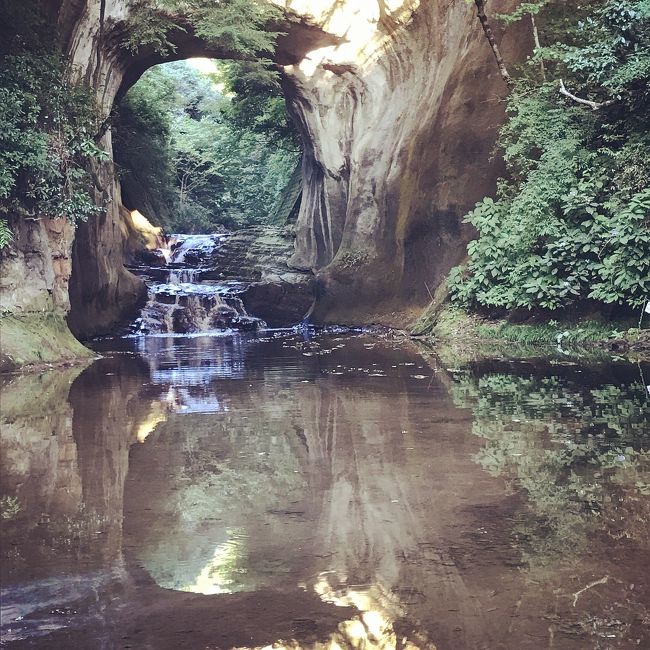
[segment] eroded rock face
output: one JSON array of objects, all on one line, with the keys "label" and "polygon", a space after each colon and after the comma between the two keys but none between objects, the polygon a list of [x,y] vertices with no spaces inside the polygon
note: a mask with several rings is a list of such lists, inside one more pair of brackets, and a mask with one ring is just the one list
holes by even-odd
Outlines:
[{"label": "eroded rock face", "polygon": [[69,285],[72,263],[73,226],[64,219],[33,219],[11,218],[9,222],[13,233],[13,240],[0,252],[0,372],[9,371],[26,364],[55,361],[63,359],[91,357],[90,351],[81,346],[68,330],[64,320],[69,308]]},{"label": "eroded rock face", "polygon": [[240,296],[248,313],[262,319],[271,326],[295,325],[311,313],[315,297],[314,275],[309,271],[300,271],[290,267],[289,261],[294,251],[294,234],[286,227],[260,226],[240,230],[227,237],[215,251],[208,263],[214,270],[201,273],[203,279],[224,280],[242,280],[250,284]]},{"label": "eroded rock face", "polygon": [[64,219],[17,219],[10,221],[13,239],[0,256],[0,311],[13,313],[50,312],[66,313],[69,308],[68,287],[72,263],[72,247],[74,236],[74,227]]},{"label": "eroded rock face", "polygon": [[[500,166],[489,161],[503,109],[500,101],[506,92],[474,12],[473,3],[420,1],[314,3],[296,0],[290,4],[298,13],[311,15],[324,30],[346,38],[346,42],[312,52],[299,64],[286,67],[285,86],[293,111],[305,135],[304,186],[294,266],[319,270],[319,289],[315,317],[323,321],[404,323],[403,312],[423,306],[447,272],[462,259],[469,232],[460,219],[479,199],[492,193]],[[507,60],[520,59],[526,48],[526,38],[511,33],[501,44]],[[490,11],[497,14],[513,5],[507,0],[491,3]]]},{"label": "eroded rock face", "polygon": [[[324,322],[404,324],[415,317],[450,268],[462,259],[469,232],[460,219],[478,199],[493,192],[500,165],[489,161],[498,127],[504,115],[500,101],[505,91],[471,3],[434,0],[381,0],[361,3],[351,0],[275,0],[289,15],[286,33],[280,40],[276,60],[281,67],[285,92],[304,139],[303,193],[292,265],[317,272],[318,285],[314,319]],[[144,298],[144,285],[124,268],[124,244],[120,213],[120,191],[110,161],[95,169],[97,203],[107,207],[105,214],[80,227],[75,238],[70,289],[72,330],[81,337],[109,330]],[[165,60],[147,47],[133,55],[119,45],[128,25],[128,0],[62,0],[59,10],[59,32],[72,61],[74,74],[94,88],[103,117],[109,115],[116,99],[148,68]],[[233,52],[206,44],[187,31],[169,35],[178,47],[169,60],[201,55],[228,58]],[[501,48],[509,63],[524,56],[529,38],[514,32],[505,35]],[[495,14],[511,7],[515,0],[494,0],[489,9]],[[100,142],[109,153],[112,149],[109,129]],[[43,279],[59,257],[52,251],[52,261],[42,267]],[[33,290],[26,287],[17,300]],[[56,291],[66,293],[61,282]]]}]

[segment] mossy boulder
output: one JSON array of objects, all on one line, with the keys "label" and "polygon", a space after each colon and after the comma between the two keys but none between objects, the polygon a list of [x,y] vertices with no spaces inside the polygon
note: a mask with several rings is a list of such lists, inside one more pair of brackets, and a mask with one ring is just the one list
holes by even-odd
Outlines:
[{"label": "mossy boulder", "polygon": [[0,372],[9,372],[25,365],[89,359],[95,354],[84,346],[73,336],[68,327],[63,314],[47,312],[41,313],[7,314],[0,316]]}]

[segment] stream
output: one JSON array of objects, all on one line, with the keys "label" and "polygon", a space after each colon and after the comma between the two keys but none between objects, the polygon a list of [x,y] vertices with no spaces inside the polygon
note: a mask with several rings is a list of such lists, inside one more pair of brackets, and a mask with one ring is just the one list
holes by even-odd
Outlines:
[{"label": "stream", "polygon": [[[180,269],[150,270],[150,302],[128,335],[93,342],[101,357],[89,365],[2,377],[3,409],[0,488],[3,527],[1,617],[2,643],[7,648],[204,650],[254,648],[485,650],[650,648],[650,409],[647,389],[650,367],[612,359],[531,358],[524,361],[488,360],[460,362],[444,350],[426,351],[400,336],[339,328],[270,330],[240,309],[233,285],[201,284],[199,263],[193,275],[170,276]],[[172,314],[197,297],[192,319]],[[212,318],[225,305],[231,322]],[[235,318],[253,319],[254,327],[238,327]]]}]

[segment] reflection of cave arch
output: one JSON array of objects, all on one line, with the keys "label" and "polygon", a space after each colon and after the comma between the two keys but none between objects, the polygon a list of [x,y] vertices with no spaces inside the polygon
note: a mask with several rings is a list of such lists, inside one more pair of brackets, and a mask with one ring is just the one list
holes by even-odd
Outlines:
[{"label": "reflection of cave arch", "polygon": [[[313,379],[304,385],[273,381],[257,383],[217,380],[212,385],[229,409],[210,419],[201,414],[173,415],[141,445],[132,448],[132,466],[147,470],[128,474],[125,499],[125,546],[137,549],[137,560],[159,587],[175,591],[207,589],[220,603],[238,595],[222,591],[292,592],[297,584],[303,585],[309,598],[316,592],[323,602],[357,608],[353,615],[341,617],[336,639],[342,648],[354,645],[344,640],[351,635],[378,624],[389,636],[396,632],[410,639],[420,616],[439,639],[462,638],[472,648],[483,620],[436,529],[423,531],[417,512],[430,481],[449,479],[448,493],[453,496],[455,482],[468,471],[466,456],[441,447],[443,477],[436,479],[425,459],[415,466],[404,448],[404,434],[411,433],[419,424],[411,420],[410,400],[422,395],[410,379],[393,380],[389,387],[384,377],[370,377],[345,391],[338,390],[338,379],[321,374],[323,360],[311,357]],[[427,620],[427,608],[432,601],[459,611],[439,622]],[[229,542],[241,540],[239,564],[223,554]],[[187,467],[188,475],[171,475],[167,467]],[[247,363],[263,370],[253,353]],[[451,628],[462,623],[465,631],[452,634]],[[223,479],[235,486],[228,495]],[[439,409],[451,408],[441,396]],[[372,352],[359,350],[370,363]],[[396,380],[403,388],[393,393]],[[287,539],[293,550],[286,552]]]}]

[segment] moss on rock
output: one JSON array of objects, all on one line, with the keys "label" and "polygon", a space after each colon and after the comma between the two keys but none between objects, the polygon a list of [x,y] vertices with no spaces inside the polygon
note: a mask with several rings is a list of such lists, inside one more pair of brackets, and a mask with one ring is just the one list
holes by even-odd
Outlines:
[{"label": "moss on rock", "polygon": [[86,348],[72,335],[62,314],[54,313],[32,313],[0,315],[0,372],[8,372],[27,365],[89,359],[94,356],[93,352]]}]

